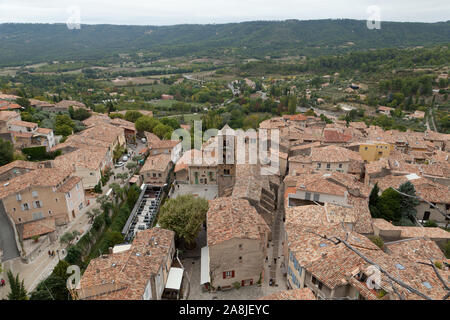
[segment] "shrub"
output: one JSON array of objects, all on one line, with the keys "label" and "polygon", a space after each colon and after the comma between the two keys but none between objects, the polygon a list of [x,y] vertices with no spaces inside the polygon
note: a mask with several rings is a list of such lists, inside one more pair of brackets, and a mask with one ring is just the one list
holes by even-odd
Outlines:
[{"label": "shrub", "polygon": [[82,253],[81,249],[77,246],[72,246],[68,249],[67,254],[67,255],[65,259],[68,263],[77,265],[81,264],[81,259]]},{"label": "shrub", "polygon": [[381,249],[383,249],[384,245],[384,242],[381,237],[377,236],[369,236],[368,238],[376,245]]},{"label": "shrub", "polygon": [[438,227],[437,223],[436,222],[432,220],[429,220],[425,222],[424,227]]},{"label": "shrub", "polygon": [[241,283],[239,282],[235,282],[234,281],[233,286],[235,289],[239,289],[241,287]]}]

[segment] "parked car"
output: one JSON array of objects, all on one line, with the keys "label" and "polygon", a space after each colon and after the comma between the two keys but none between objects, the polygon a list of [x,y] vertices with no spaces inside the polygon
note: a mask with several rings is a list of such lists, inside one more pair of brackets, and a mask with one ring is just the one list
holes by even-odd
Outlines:
[{"label": "parked car", "polygon": [[116,169],[117,168],[124,166],[124,163],[122,162],[117,162],[115,165]]},{"label": "parked car", "polygon": [[146,138],[142,138],[141,141],[142,143],[146,143],[147,142]]},{"label": "parked car", "polygon": [[124,155],[126,156],[123,156],[122,160],[125,162],[128,161],[128,156]]}]

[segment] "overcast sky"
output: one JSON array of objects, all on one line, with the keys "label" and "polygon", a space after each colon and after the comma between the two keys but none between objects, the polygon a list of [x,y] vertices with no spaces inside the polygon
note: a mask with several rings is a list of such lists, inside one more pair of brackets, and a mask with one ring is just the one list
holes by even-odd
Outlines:
[{"label": "overcast sky", "polygon": [[0,0],[0,22],[66,23],[71,16],[76,19],[78,11],[82,24],[102,24],[169,25],[187,23],[198,23],[202,24],[236,22],[255,20],[274,20],[297,19],[302,20],[336,18],[366,19],[371,15],[367,11],[369,7],[375,5],[380,8],[380,21],[410,21],[433,22],[450,20],[450,1],[446,0]]}]

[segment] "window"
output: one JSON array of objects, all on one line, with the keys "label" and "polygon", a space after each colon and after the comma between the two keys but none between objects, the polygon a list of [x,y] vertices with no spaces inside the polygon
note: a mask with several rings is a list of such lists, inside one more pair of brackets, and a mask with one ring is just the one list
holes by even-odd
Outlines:
[{"label": "window", "polygon": [[224,174],[226,175],[230,175],[230,169],[224,169]]},{"label": "window", "polygon": [[158,177],[162,177],[162,174],[160,173],[159,172]]},{"label": "window", "polygon": [[327,163],[326,168],[329,169],[330,169],[331,166],[330,163]]},{"label": "window", "polygon": [[48,210],[48,214],[51,215],[52,213],[52,211],[50,210]]},{"label": "window", "polygon": [[14,213],[16,210],[16,208],[13,208]]},{"label": "window", "polygon": [[314,201],[318,202],[320,198],[320,194],[318,193],[314,193]]},{"label": "window", "polygon": [[79,184],[77,182],[76,186],[76,190],[79,190]]},{"label": "window", "polygon": [[34,208],[41,208],[42,206],[42,205],[41,201],[34,201]]},{"label": "window", "polygon": [[321,167],[321,163],[317,163],[317,168],[320,169]]},{"label": "window", "polygon": [[430,216],[430,212],[429,211],[425,211],[427,212],[424,212],[423,220],[429,220]]},{"label": "window", "polygon": [[72,197],[71,196],[69,191],[67,194],[66,192],[66,197],[68,198]]},{"label": "window", "polygon": [[59,199],[55,198],[55,202],[58,202],[58,200]]},{"label": "window", "polygon": [[83,203],[81,202],[79,205],[78,209],[79,208],[80,211],[83,207]]},{"label": "window", "polygon": [[450,204],[446,204],[445,206],[446,210],[450,210]]},{"label": "window", "polygon": [[153,177],[156,177],[156,173],[153,173]]},{"label": "window", "polygon": [[311,198],[311,193],[307,192],[305,194],[305,200],[310,200]]},{"label": "window", "polygon": [[20,194],[16,194],[16,198],[19,202],[21,199],[21,195]]},{"label": "window", "polygon": [[34,197],[38,197],[38,192],[36,191],[32,191],[32,196]]},{"label": "window", "polygon": [[340,162],[339,167],[340,168],[342,168],[342,164]]},{"label": "window", "polygon": [[223,272],[223,277],[224,279],[233,278],[235,277],[235,274],[234,269],[233,271],[229,271]]},{"label": "window", "polygon": [[22,203],[22,210],[24,211],[29,210],[29,206],[28,203],[24,203],[23,205]]},{"label": "window", "polygon": [[242,262],[242,256],[239,257],[239,262]]},{"label": "window", "polygon": [[243,249],[243,245],[241,244],[239,244],[239,249],[242,250]]},{"label": "window", "polygon": [[90,172],[90,175],[93,176],[95,174],[92,172]]},{"label": "window", "polygon": [[368,150],[368,147],[365,147],[365,150]]}]

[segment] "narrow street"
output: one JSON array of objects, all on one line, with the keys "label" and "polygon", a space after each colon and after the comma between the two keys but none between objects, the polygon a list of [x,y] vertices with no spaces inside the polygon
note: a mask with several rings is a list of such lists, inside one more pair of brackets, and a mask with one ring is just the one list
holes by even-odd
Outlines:
[{"label": "narrow street", "polygon": [[282,182],[278,191],[278,200],[277,209],[275,213],[274,222],[272,232],[272,242],[271,240],[272,247],[271,260],[269,260],[270,266],[270,277],[276,285],[285,285],[285,280],[282,274],[282,264],[284,260],[282,248],[282,244],[284,237],[283,221],[284,203],[284,185]]}]

